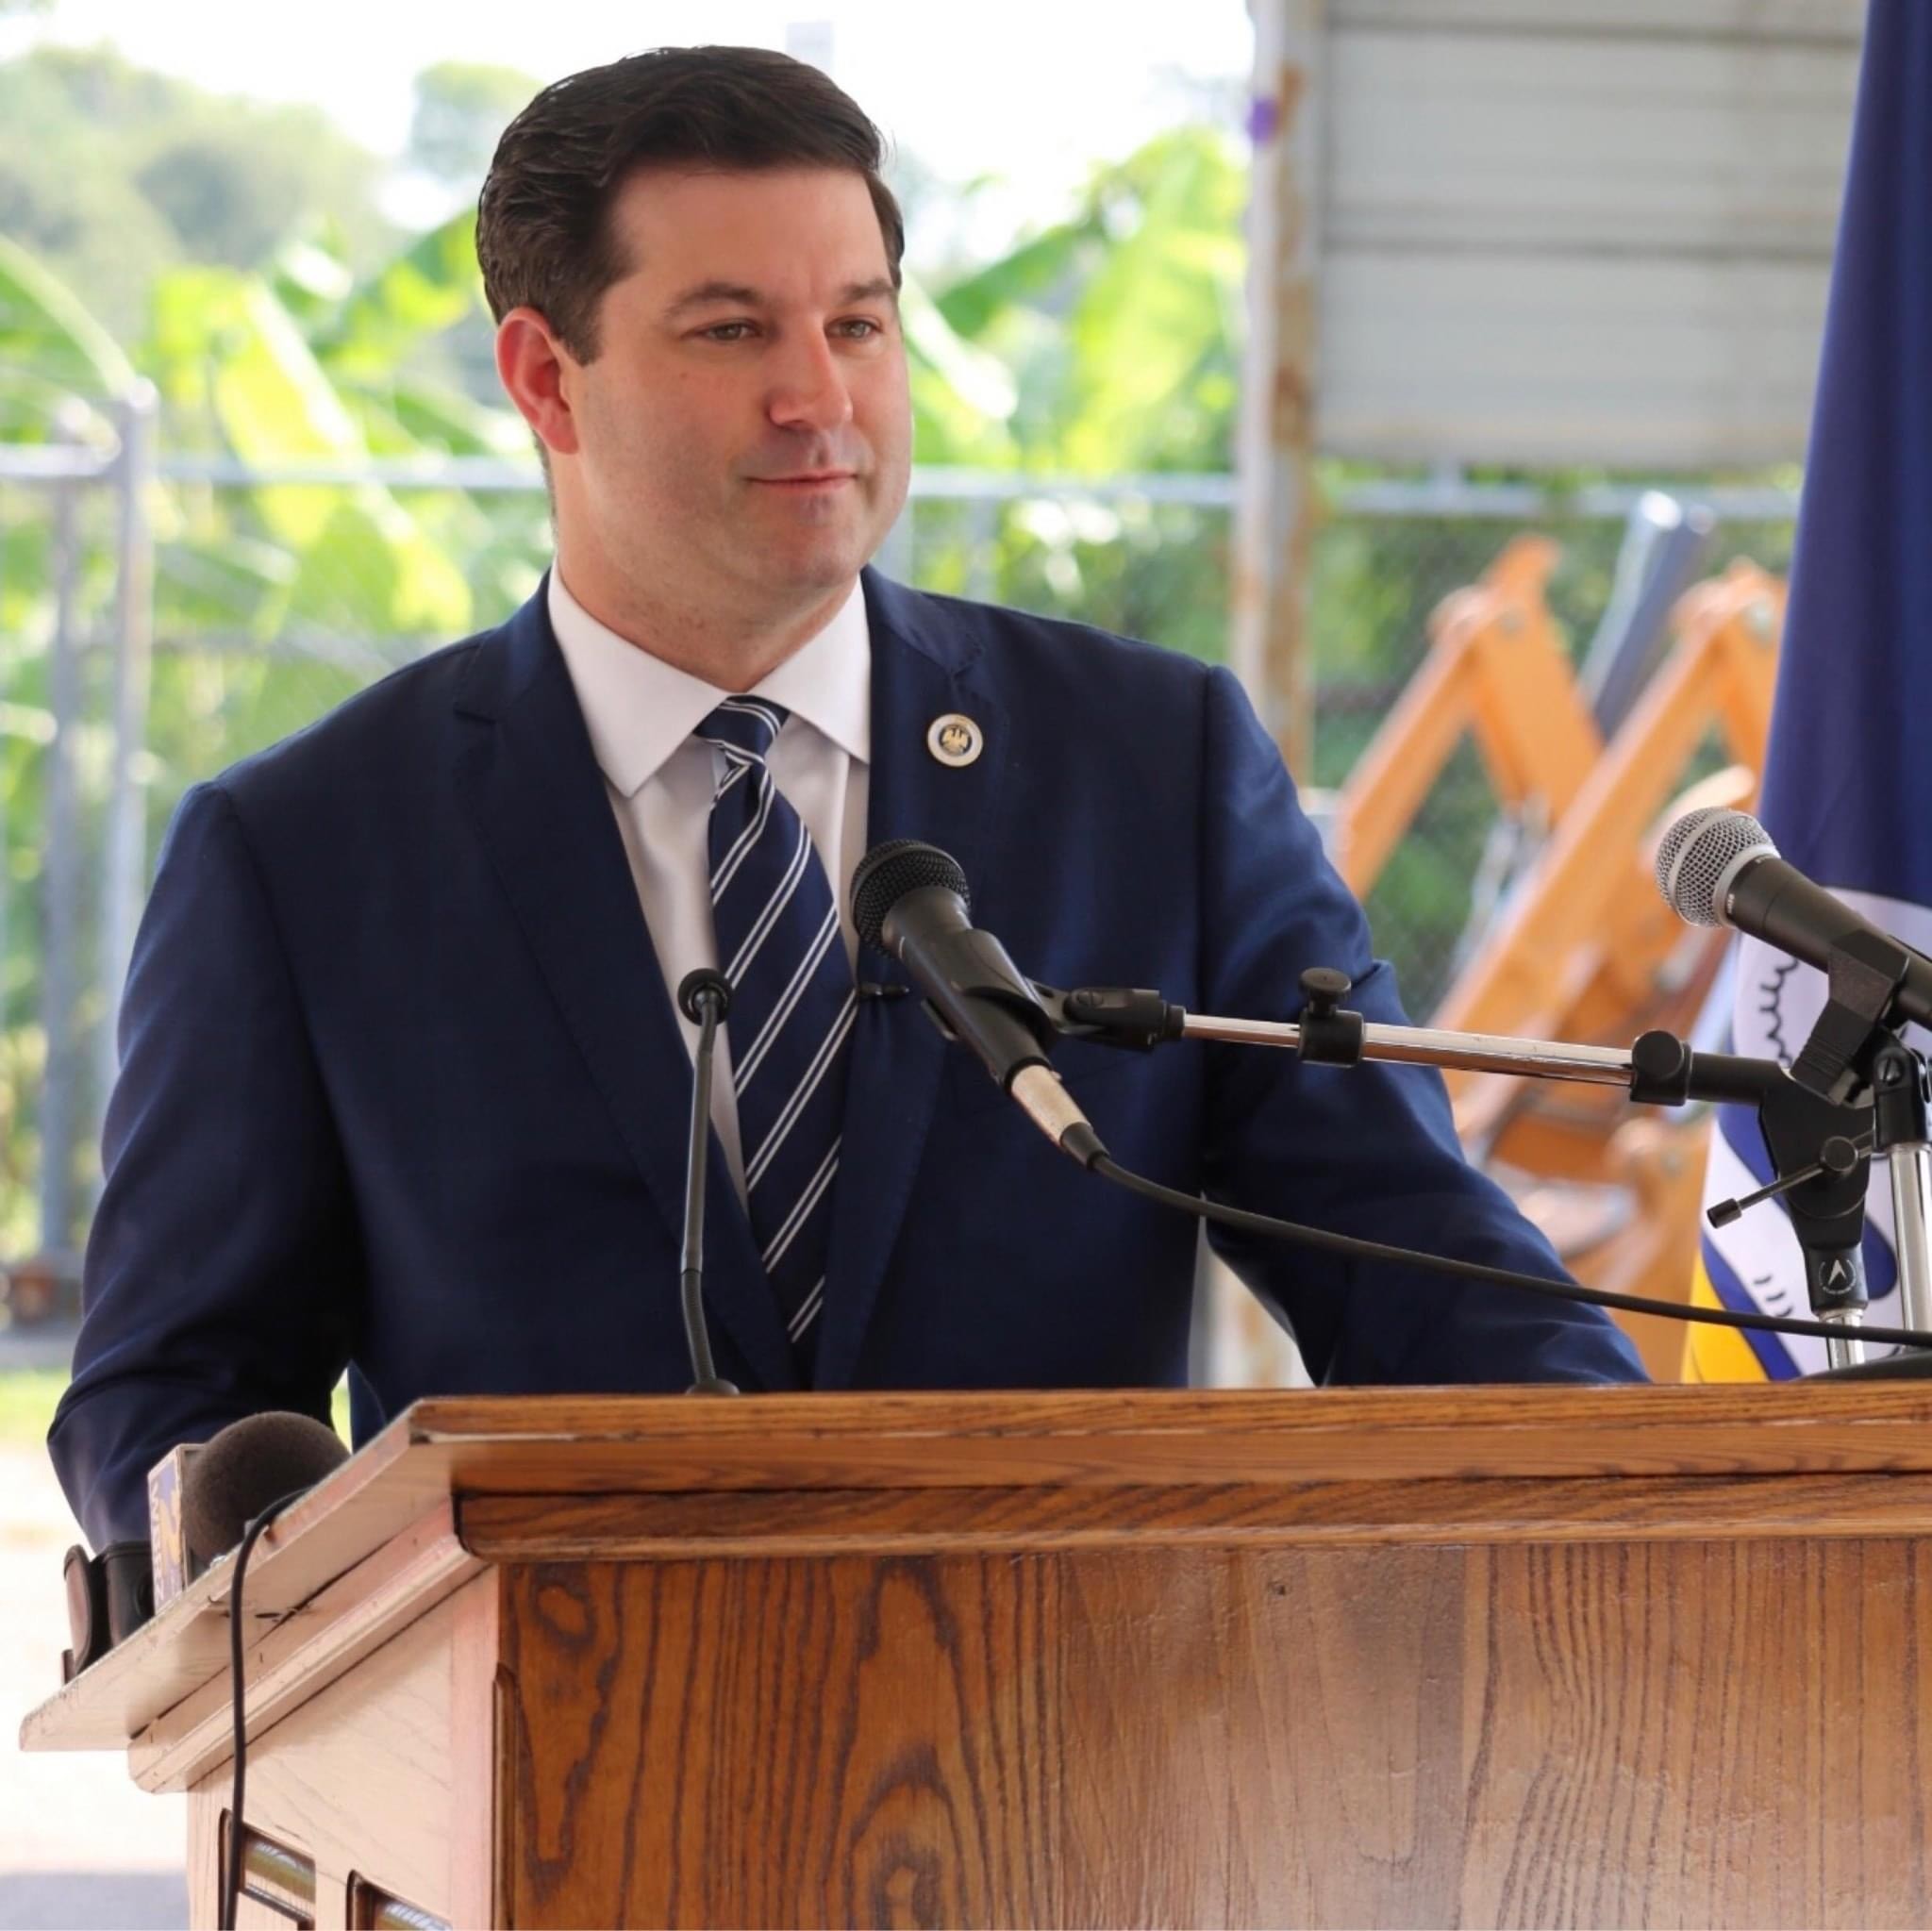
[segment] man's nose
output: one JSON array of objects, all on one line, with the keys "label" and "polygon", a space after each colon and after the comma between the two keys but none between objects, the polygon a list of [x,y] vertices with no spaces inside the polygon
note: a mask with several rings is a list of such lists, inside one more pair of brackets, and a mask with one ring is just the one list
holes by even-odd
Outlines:
[{"label": "man's nose", "polygon": [[820,334],[799,337],[782,359],[769,403],[770,416],[776,425],[823,431],[842,426],[853,417],[852,400],[844,375],[829,342]]}]

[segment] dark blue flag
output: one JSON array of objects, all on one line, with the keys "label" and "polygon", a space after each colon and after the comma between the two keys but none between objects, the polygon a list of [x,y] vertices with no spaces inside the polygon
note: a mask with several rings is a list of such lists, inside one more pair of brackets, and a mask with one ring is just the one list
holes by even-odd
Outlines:
[{"label": "dark blue flag", "polygon": [[[1909,943],[1932,951],[1932,0],[1870,0],[1851,150],[1796,535],[1787,619],[1759,816],[1786,858]],[[1764,1206],[1704,1240],[1698,1298],[1744,1310],[1809,1314],[1799,1251],[1787,1216]],[[1793,1058],[1824,1004],[1824,976],[1753,941],[1739,942],[1732,1032],[1738,1051]],[[1701,1379],[1788,1378],[1824,1366],[1824,1341],[1697,1327],[1690,1348]],[[1707,1200],[1736,1197],[1773,1177],[1753,1113],[1725,1107],[1713,1139]],[[1889,1188],[1881,1173],[1871,1189],[1865,1253],[1874,1322],[1899,1319]]]}]

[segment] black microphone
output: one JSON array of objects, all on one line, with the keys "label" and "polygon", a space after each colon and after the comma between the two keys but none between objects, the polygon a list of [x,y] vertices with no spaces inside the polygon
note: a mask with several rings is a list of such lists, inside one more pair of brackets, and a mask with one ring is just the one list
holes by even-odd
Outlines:
[{"label": "black microphone", "polygon": [[687,1184],[680,1263],[680,1290],[684,1321],[694,1378],[690,1393],[738,1394],[738,1388],[716,1373],[703,1302],[704,1224],[716,1031],[727,1013],[731,996],[730,983],[721,972],[702,967],[686,974],[677,988],[676,1002],[684,1016],[701,1028],[695,1052],[687,1168]]},{"label": "black microphone", "polygon": [[1932,961],[1896,940],[1783,859],[1764,827],[1749,814],[1719,807],[1707,807],[1685,814],[1669,827],[1657,851],[1657,873],[1662,894],[1679,916],[1694,924],[1729,926],[1807,963],[1828,971],[1832,957],[1853,940],[1875,942],[1885,955],[1896,954],[1904,974],[1894,996],[1901,1017],[1932,1024]]},{"label": "black microphone", "polygon": [[941,1029],[977,1053],[993,1080],[1013,1097],[1049,1140],[1085,1166],[1105,1151],[1088,1120],[1050,1067],[1047,1053],[1058,1033],[1053,1018],[996,938],[972,925],[966,875],[949,854],[917,840],[886,841],[867,854],[852,875],[854,926],[861,942],[898,959],[917,983]]}]

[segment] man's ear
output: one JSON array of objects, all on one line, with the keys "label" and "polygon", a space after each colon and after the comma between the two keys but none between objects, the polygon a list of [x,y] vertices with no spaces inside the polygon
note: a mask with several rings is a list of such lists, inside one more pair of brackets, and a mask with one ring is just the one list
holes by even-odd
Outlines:
[{"label": "man's ear", "polygon": [[525,305],[507,313],[498,325],[495,341],[496,366],[504,390],[548,453],[573,455],[578,450],[576,427],[566,390],[566,375],[578,367],[567,349],[556,339],[543,316],[536,308]]}]

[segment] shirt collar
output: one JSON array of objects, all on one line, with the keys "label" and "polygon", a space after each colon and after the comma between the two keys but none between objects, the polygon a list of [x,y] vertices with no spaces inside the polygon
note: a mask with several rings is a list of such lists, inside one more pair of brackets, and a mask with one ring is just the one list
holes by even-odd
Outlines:
[{"label": "shirt collar", "polygon": [[869,763],[870,637],[862,588],[856,582],[846,600],[823,628],[779,665],[750,692],[724,691],[632,644],[590,615],[571,594],[554,563],[547,589],[548,614],[575,691],[599,768],[620,795],[632,796],[658,773],[718,704],[730,695],[763,695],[813,727],[854,757]]}]

